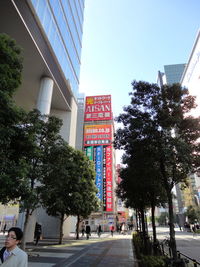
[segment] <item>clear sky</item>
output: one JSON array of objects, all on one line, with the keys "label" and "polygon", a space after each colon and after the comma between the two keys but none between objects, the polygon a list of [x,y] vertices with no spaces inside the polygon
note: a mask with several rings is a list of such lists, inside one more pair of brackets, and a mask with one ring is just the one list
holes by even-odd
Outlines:
[{"label": "clear sky", "polygon": [[115,116],[119,115],[122,111],[123,106],[130,104],[130,97],[128,94],[131,90],[131,82],[134,80],[142,80],[155,83],[158,70],[163,71],[163,65],[174,64],[187,63],[196,38],[197,33],[200,27],[200,0],[85,0],[85,5],[83,35],[83,42],[81,62],[80,91],[88,95],[92,95],[111,94],[113,111]]}]

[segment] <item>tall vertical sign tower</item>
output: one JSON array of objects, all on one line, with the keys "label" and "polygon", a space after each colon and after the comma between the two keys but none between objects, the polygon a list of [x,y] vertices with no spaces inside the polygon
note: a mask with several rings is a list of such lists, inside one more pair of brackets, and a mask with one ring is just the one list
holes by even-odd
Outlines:
[{"label": "tall vertical sign tower", "polygon": [[101,95],[97,96],[90,96],[86,97],[85,109],[84,120],[84,149],[86,154],[90,159],[94,161],[95,165],[96,175],[96,185],[98,190],[97,197],[101,200],[102,206],[102,211],[106,214],[114,213],[114,196],[113,192],[114,182],[114,159],[113,157],[114,153],[112,143],[113,140],[114,126],[112,114],[111,95]]}]

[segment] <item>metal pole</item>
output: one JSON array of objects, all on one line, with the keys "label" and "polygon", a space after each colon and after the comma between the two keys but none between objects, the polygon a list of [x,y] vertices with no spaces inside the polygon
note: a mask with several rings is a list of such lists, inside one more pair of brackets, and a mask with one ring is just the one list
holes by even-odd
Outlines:
[{"label": "metal pole", "polygon": [[102,210],[102,229],[104,233],[104,212]]},{"label": "metal pole", "polygon": [[180,252],[178,250],[177,252],[179,260],[181,257]]},{"label": "metal pole", "polygon": [[193,259],[194,267],[197,267],[197,263],[196,260]]}]

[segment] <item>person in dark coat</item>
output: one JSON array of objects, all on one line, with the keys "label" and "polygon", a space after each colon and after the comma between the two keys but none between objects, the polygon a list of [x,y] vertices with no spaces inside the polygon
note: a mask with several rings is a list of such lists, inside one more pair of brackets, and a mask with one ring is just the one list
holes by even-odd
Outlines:
[{"label": "person in dark coat", "polygon": [[39,240],[40,240],[42,232],[42,228],[41,224],[36,222],[34,235],[35,239],[35,245],[37,245]]},{"label": "person in dark coat", "polygon": [[87,223],[86,228],[85,230],[87,239],[89,239],[89,237],[91,233],[91,229],[89,223],[88,225]]},{"label": "person in dark coat", "polygon": [[100,223],[97,228],[97,233],[100,238],[100,236],[102,231]]},{"label": "person in dark coat", "polygon": [[83,237],[85,233],[85,225],[83,223],[81,229],[82,237]]}]

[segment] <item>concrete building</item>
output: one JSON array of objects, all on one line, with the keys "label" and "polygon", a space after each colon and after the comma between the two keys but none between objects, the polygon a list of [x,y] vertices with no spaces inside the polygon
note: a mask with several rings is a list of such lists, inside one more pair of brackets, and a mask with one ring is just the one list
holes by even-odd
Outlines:
[{"label": "concrete building", "polygon": [[[18,45],[22,47],[23,53],[23,72],[22,83],[15,96],[16,103],[27,110],[38,108],[42,114],[47,114],[54,115],[62,119],[63,123],[61,131],[62,136],[71,146],[75,147],[76,137],[77,103],[78,87],[79,83],[80,61],[81,49],[84,0],[1,0],[0,5],[0,32],[5,33],[15,39]],[[45,236],[53,236],[57,235],[59,228],[58,222],[55,218],[49,217],[41,210],[37,210],[35,216],[35,220],[39,219],[43,226],[43,232]],[[67,234],[70,230],[70,225],[65,227],[64,234]],[[30,229],[34,228],[31,225]]]}]

